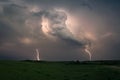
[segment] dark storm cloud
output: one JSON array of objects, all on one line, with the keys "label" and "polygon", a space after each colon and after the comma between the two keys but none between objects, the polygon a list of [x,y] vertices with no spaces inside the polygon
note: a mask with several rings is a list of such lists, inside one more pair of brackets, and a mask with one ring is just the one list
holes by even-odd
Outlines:
[{"label": "dark storm cloud", "polygon": [[102,41],[102,44],[98,44],[98,45],[102,45],[100,49],[97,51],[95,52],[97,53],[101,53],[95,56],[98,56],[95,58],[97,59],[99,58],[96,58],[101,56],[101,58],[106,59],[120,59],[120,48],[119,50],[120,46],[120,30],[119,32],[120,28],[120,9],[119,11],[120,7],[120,3],[119,5],[120,1],[118,0],[102,0],[98,1],[93,1],[93,5],[91,6],[95,7],[93,9],[95,10],[93,10],[95,14],[99,15],[102,19],[101,19],[103,23],[100,23],[104,25],[101,25],[101,30],[98,31],[101,33],[111,32],[113,34],[109,37],[105,38],[101,40],[100,39],[98,43],[101,43]]},{"label": "dark storm cloud", "polygon": [[[75,1],[71,0],[67,1],[69,0],[51,0],[53,1],[47,0],[33,0],[35,1],[31,0],[22,0],[32,4],[42,4],[40,5],[45,4],[51,5],[54,4],[55,6],[58,5],[66,4],[67,6],[71,5],[69,6],[84,6],[88,5],[88,0],[81,0],[77,1],[79,0],[73,0]],[[55,4],[58,3],[60,4]]]},{"label": "dark storm cloud", "polygon": [[[33,59],[33,55],[35,58],[34,49],[37,48],[40,50],[42,58],[48,60],[66,60],[81,59],[85,60],[86,57],[82,55],[84,53],[81,51],[77,51],[77,49],[85,46],[86,45],[91,45],[91,41],[88,39],[83,40],[79,39],[72,34],[72,33],[66,28],[70,26],[66,26],[65,22],[68,18],[68,16],[66,13],[52,10],[55,8],[60,9],[58,8],[64,9],[69,11],[72,16],[77,16],[79,25],[78,29],[78,33],[82,32],[80,27],[82,23],[85,23],[81,26],[83,27],[87,27],[84,32],[89,32],[89,30],[93,28],[93,32],[95,36],[96,41],[92,41],[95,43],[93,58],[94,59],[119,59],[120,45],[119,43],[120,39],[120,30],[119,32],[120,26],[120,9],[119,0],[102,0],[98,1],[94,0],[45,0],[0,0],[0,57],[1,59],[6,58],[13,59],[11,58],[18,59],[16,58],[23,59]],[[41,24],[42,20],[42,16],[50,20],[50,24],[52,31],[53,32],[46,33],[58,39],[56,41],[48,39],[44,34],[45,33],[41,31],[43,26]],[[82,35],[78,34],[76,35],[81,37],[82,37]],[[91,37],[91,34],[87,36]]]},{"label": "dark storm cloud", "polygon": [[[56,27],[58,28],[53,28],[51,27],[56,34],[52,33],[50,33],[51,35],[56,36],[60,39],[61,39],[60,43],[62,43],[64,41],[68,43],[69,44],[74,46],[75,45],[82,46],[83,44],[83,43],[75,39],[74,38],[71,33],[67,30],[65,22],[67,18],[67,15],[65,13],[61,12],[57,12],[57,11],[52,14],[49,11],[45,10],[35,13],[37,12],[31,12],[27,11],[29,6],[23,6],[19,4],[9,3],[11,4],[6,4],[2,6],[2,12],[0,16],[2,16],[2,19],[0,19],[5,21],[3,22],[1,22],[1,39],[3,43],[2,43],[1,47],[3,48],[3,47],[7,49],[8,47],[9,49],[9,45],[13,47],[11,50],[16,49],[19,51],[18,47],[15,46],[22,46],[22,43],[21,45],[18,39],[21,38],[28,37],[32,35],[35,39],[36,38],[35,36],[35,32],[30,34],[31,30],[31,29],[25,27],[27,27],[25,23],[28,19],[28,21],[32,19],[34,19],[33,22],[29,23],[28,27],[30,27],[34,21],[35,19],[33,18],[37,17],[41,19],[41,15],[42,17],[43,15],[48,18],[52,21],[52,23],[56,24],[60,24]],[[64,24],[61,25],[61,21],[63,20]],[[60,30],[62,30],[66,33],[61,33],[63,32]],[[34,27],[35,27],[35,25],[31,26]],[[15,50],[16,54],[18,53]],[[28,39],[26,39],[22,41],[24,41]],[[14,43],[15,45],[11,44]],[[65,48],[61,49],[64,50],[64,49]],[[35,23],[37,24],[36,21]],[[39,45],[38,43],[37,45]],[[56,45],[58,45],[57,43]],[[68,32],[65,32],[66,31]],[[8,34],[5,34],[6,33]],[[14,48],[15,47],[17,48]],[[7,53],[6,54],[7,56]]]},{"label": "dark storm cloud", "polygon": [[[6,40],[12,38],[16,37],[15,36],[16,31],[13,30],[10,25],[8,25],[4,22],[0,21],[0,38],[1,36],[0,42],[2,40]],[[12,32],[12,33],[11,34],[11,32]]]},{"label": "dark storm cloud", "polygon": [[21,13],[23,12],[25,7],[19,6],[21,5],[11,4],[7,4],[9,5],[5,5],[3,8],[3,10],[4,14],[9,15],[13,15],[14,16],[19,14],[23,14]]},{"label": "dark storm cloud", "polygon": [[[45,10],[41,11],[37,13],[33,14],[36,16],[40,16],[38,17],[41,18],[41,21],[43,16],[49,23],[49,26],[47,26],[49,28],[48,31],[50,31],[46,34],[51,35],[60,39],[66,42],[67,43],[71,44],[72,46],[76,46],[74,45],[81,47],[86,46],[84,45],[89,45],[87,41],[91,42],[88,40],[83,40],[85,41],[79,40],[72,34],[68,28],[70,26],[67,26],[65,22],[66,22],[67,18],[67,14],[65,12],[53,10]],[[46,27],[46,26],[42,25],[42,27]]]},{"label": "dark storm cloud", "polygon": [[[78,0],[80,1],[76,0],[68,0],[70,1],[66,0],[51,0],[53,1],[49,0],[33,0],[35,1],[31,0],[23,0],[29,4],[36,5],[37,5],[43,8],[48,8],[46,9],[56,7],[66,8],[70,8],[68,9],[72,10],[70,9],[75,10],[82,8],[92,9],[91,3],[90,5],[88,0]],[[47,6],[44,6],[45,5]]]},{"label": "dark storm cloud", "polygon": [[0,2],[9,2],[11,0],[0,0]]}]

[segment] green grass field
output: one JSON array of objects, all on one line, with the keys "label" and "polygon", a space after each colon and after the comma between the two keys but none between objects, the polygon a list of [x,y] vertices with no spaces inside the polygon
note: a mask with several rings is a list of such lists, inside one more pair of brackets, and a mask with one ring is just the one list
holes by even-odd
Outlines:
[{"label": "green grass field", "polygon": [[0,64],[0,80],[120,80],[120,61],[115,62],[117,61],[97,62],[98,61],[94,62],[44,62],[26,61],[2,61],[1,59]]}]

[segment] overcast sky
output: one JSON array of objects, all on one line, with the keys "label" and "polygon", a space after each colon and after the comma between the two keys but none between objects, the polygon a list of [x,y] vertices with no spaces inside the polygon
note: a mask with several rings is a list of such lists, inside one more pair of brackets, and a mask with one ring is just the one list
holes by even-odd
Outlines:
[{"label": "overcast sky", "polygon": [[118,0],[0,0],[0,59],[24,60],[35,60],[36,58],[36,51],[34,50],[38,49],[40,54],[40,59],[45,60],[78,60],[89,60],[91,55],[92,60],[120,60],[120,1]]}]

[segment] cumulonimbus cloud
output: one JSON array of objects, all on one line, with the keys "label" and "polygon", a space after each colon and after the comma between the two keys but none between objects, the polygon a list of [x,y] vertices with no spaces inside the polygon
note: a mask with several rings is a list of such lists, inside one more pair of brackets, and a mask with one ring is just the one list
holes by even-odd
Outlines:
[{"label": "cumulonimbus cloud", "polygon": [[[61,40],[65,41],[71,44],[73,44],[79,46],[84,46],[89,44],[87,43],[91,42],[87,39],[86,38],[82,39],[76,37],[76,35],[75,35],[71,32],[69,28],[70,26],[67,25],[66,22],[68,18],[66,13],[63,11],[58,10],[54,9],[50,9],[52,10],[44,10],[34,14],[37,14],[37,16],[39,15],[41,19],[41,23],[42,27],[41,28],[44,34],[48,37],[57,38]],[[84,35],[79,35],[82,36],[84,37]]]}]

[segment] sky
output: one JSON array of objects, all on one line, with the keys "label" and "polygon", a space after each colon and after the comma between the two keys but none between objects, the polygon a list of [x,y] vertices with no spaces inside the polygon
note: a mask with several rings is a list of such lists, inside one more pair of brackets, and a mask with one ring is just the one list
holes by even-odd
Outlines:
[{"label": "sky", "polygon": [[120,60],[120,1],[118,0],[0,0],[0,60],[36,60],[38,57],[38,53],[41,60],[54,61],[62,61],[81,60],[79,61],[88,60]]}]

